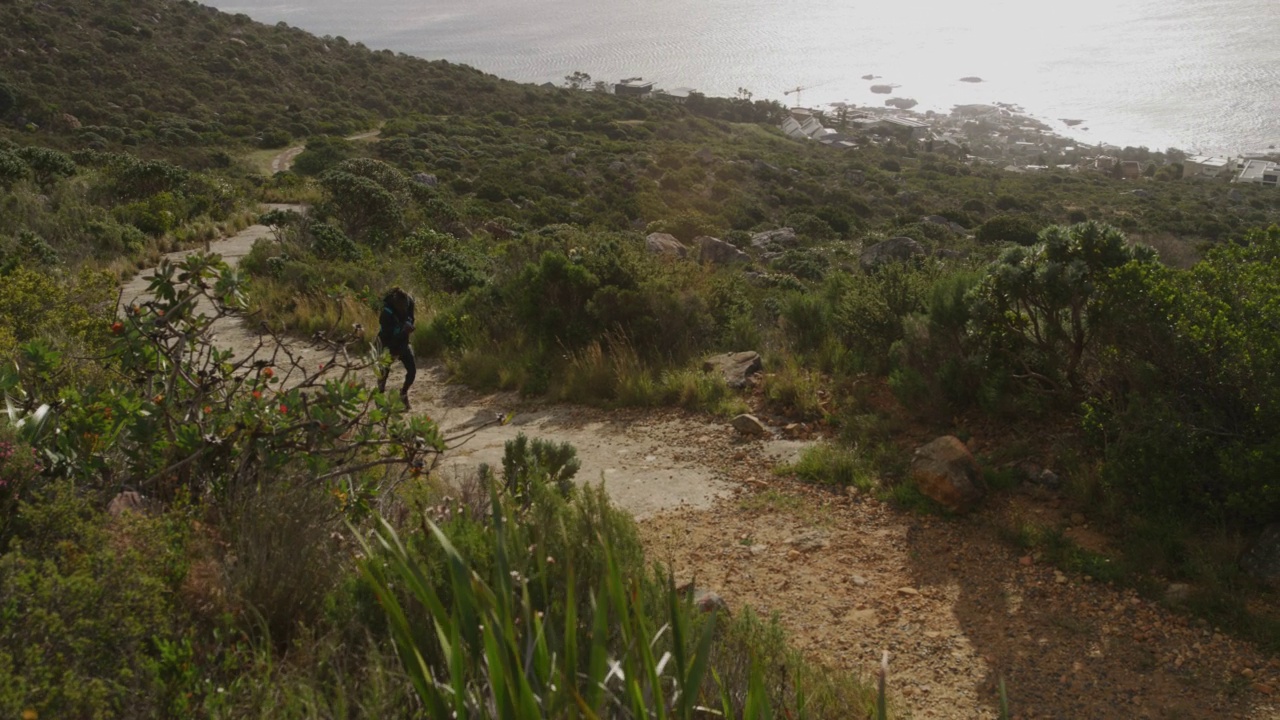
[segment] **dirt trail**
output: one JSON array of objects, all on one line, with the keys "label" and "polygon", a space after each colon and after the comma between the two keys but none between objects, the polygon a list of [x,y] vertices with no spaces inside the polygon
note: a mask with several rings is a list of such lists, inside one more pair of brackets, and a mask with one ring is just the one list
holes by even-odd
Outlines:
[{"label": "dirt trail", "polygon": [[[294,146],[283,151],[274,157],[270,164],[270,172],[273,174],[290,170],[296,157],[305,150],[305,146]],[[373,138],[379,136],[380,130],[374,130],[352,135],[347,137],[346,140],[351,141],[359,141]]]},{"label": "dirt trail", "polygon": [[[733,440],[725,425],[678,413],[611,413],[575,406],[529,404],[510,394],[479,395],[445,383],[442,367],[428,365],[420,370],[410,398],[415,413],[427,414],[438,422],[447,435],[486,423],[498,415],[514,414],[509,424],[481,429],[466,444],[448,455],[442,467],[446,475],[468,472],[483,462],[500,467],[504,443],[519,433],[574,444],[582,464],[578,479],[583,482],[604,482],[612,500],[639,518],[681,507],[707,508],[716,498],[726,495],[731,486],[706,458],[710,455],[727,453]],[[256,347],[263,337],[244,321],[228,317],[214,325],[215,342],[242,355]],[[249,252],[256,240],[270,236],[270,228],[256,224],[226,239],[211,243],[210,249],[233,266]],[[326,352],[299,339],[288,347],[302,367],[312,369],[327,358]],[[122,287],[125,304],[145,296],[151,272],[142,272]],[[389,381],[394,387],[403,377],[397,364]],[[196,250],[186,250],[165,256],[174,261]],[[299,206],[271,206],[298,210]]]}]

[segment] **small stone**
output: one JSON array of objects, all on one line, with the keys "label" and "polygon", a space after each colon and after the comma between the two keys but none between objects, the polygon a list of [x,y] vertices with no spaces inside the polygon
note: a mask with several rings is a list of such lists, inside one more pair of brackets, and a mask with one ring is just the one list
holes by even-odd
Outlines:
[{"label": "small stone", "polygon": [[920,592],[916,588],[908,586],[904,586],[897,589],[898,594],[906,596],[919,596]]},{"label": "small stone", "polygon": [[1240,672],[1241,675],[1246,678],[1251,679],[1254,677],[1255,673],[1253,669],[1249,667],[1244,667]]},{"label": "small stone", "polygon": [[1019,558],[1019,564],[1022,566],[1030,566],[1034,563],[1032,556],[1028,555]]},{"label": "small stone", "polygon": [[1255,691],[1269,696],[1273,695],[1275,691],[1272,685],[1265,683],[1258,682],[1253,684],[1249,687]]},{"label": "small stone", "polygon": [[859,587],[864,587],[868,585],[869,581],[864,577],[860,575],[853,575],[851,579],[852,584]]},{"label": "small stone", "polygon": [[1185,583],[1171,583],[1166,589],[1164,597],[1166,601],[1172,604],[1179,604],[1184,602],[1190,597],[1191,591],[1191,586]]},{"label": "small stone", "polygon": [[769,435],[769,431],[760,420],[753,415],[747,414],[742,414],[733,418],[731,422],[732,427],[739,433],[746,436],[761,437]]}]

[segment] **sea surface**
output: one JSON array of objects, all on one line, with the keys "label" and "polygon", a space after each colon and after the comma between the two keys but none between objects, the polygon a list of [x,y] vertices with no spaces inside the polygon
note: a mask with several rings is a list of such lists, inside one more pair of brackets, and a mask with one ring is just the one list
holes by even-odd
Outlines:
[{"label": "sea surface", "polygon": [[[560,83],[575,70],[609,82],[637,75],[667,88],[687,86],[711,95],[733,95],[742,87],[759,97],[817,108],[836,101],[881,106],[887,97],[913,98],[921,104],[914,111],[948,111],[955,104],[1014,102],[1063,134],[1088,142],[1217,153],[1257,151],[1280,144],[1280,0],[692,0],[205,0],[216,7],[269,23],[283,22],[313,32],[432,59],[463,63],[516,81]],[[898,85],[892,97],[869,92],[873,83]],[[982,83],[959,82],[965,76],[981,77]],[[1073,129],[1062,119],[1083,120]]]}]

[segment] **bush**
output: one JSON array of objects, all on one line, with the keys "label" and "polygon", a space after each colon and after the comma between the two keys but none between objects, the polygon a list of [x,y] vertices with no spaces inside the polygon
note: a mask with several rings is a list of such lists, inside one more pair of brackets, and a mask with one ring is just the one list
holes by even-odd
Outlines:
[{"label": "bush", "polygon": [[1019,245],[1028,246],[1035,244],[1038,240],[1040,228],[1034,221],[1024,215],[998,215],[981,224],[975,232],[975,237],[979,242],[989,244],[1015,243]]}]

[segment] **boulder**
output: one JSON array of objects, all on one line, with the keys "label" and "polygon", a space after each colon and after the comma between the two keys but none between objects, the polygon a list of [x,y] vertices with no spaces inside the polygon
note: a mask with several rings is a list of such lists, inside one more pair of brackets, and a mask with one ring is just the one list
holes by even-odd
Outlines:
[{"label": "boulder", "polygon": [[752,437],[765,437],[771,434],[760,420],[753,415],[747,414],[742,414],[735,417],[731,420],[732,427],[739,433],[745,436]]},{"label": "boulder", "polygon": [[621,173],[626,170],[626,166],[623,162],[614,160],[608,166],[608,170],[613,173]]},{"label": "boulder", "polygon": [[717,355],[707,358],[704,362],[702,368],[704,372],[717,372],[722,376],[728,386],[737,389],[745,387],[750,376],[763,370],[763,364],[760,356],[755,350]]},{"label": "boulder", "polygon": [[148,501],[136,491],[124,491],[115,496],[108,505],[108,514],[115,518],[127,513],[144,514],[148,511]]},{"label": "boulder", "polygon": [[786,248],[796,247],[799,243],[794,228],[785,227],[778,229],[756,233],[751,236],[750,243],[753,248],[765,248],[774,245]]},{"label": "boulder", "polygon": [[745,264],[750,262],[750,256],[730,243],[719,239],[707,236],[701,236],[694,239],[694,243],[699,249],[699,262],[718,265]]},{"label": "boulder", "polygon": [[650,254],[682,258],[687,256],[688,249],[673,236],[667,233],[660,233],[656,232],[648,235],[646,239],[646,248]]},{"label": "boulder", "polygon": [[891,94],[895,86],[886,84],[875,84],[870,87],[870,91],[873,93],[882,94]]},{"label": "boulder", "polygon": [[925,223],[937,224],[946,226],[950,226],[950,221],[945,217],[937,215],[929,215],[922,217],[921,221]]},{"label": "boulder", "polygon": [[427,187],[436,187],[439,183],[437,176],[429,173],[416,173],[412,178],[414,182]]},{"label": "boulder", "polygon": [[1272,523],[1264,528],[1257,541],[1252,544],[1241,559],[1241,566],[1247,574],[1264,583],[1280,590],[1280,523]]},{"label": "boulder", "polygon": [[910,468],[911,476],[923,494],[954,512],[967,512],[986,494],[981,469],[963,442],[953,436],[942,436],[916,450]]},{"label": "boulder", "polygon": [[693,154],[694,158],[705,164],[709,164],[715,161],[715,155],[707,148],[701,148]]},{"label": "boulder", "polygon": [[889,239],[866,248],[860,256],[860,265],[865,270],[873,270],[883,265],[895,262],[906,262],[918,257],[926,256],[926,250],[920,243],[909,237],[901,236]]},{"label": "boulder", "polygon": [[914,98],[892,98],[885,101],[885,106],[894,107],[903,110],[908,110],[919,104]]},{"label": "boulder", "polygon": [[979,83],[984,82],[982,78],[975,76],[968,76],[960,78],[960,82],[973,83]]}]

